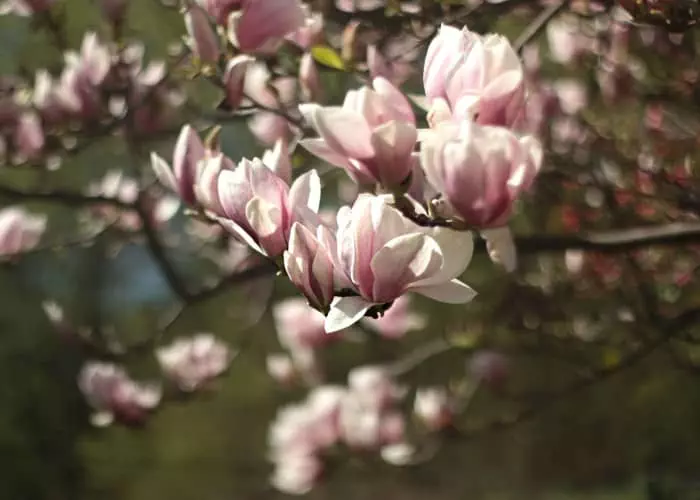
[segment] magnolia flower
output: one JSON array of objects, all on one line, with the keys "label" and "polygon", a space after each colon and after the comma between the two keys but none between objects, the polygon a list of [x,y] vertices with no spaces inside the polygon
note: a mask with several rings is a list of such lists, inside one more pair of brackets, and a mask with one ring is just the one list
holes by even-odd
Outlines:
[{"label": "magnolia flower", "polygon": [[221,206],[225,215],[219,218],[219,222],[228,230],[262,254],[274,258],[282,255],[288,246],[292,225],[297,221],[312,223],[316,219],[320,201],[320,178],[315,170],[310,171],[297,178],[290,187],[258,158],[251,160],[243,159],[235,169],[221,171],[218,180],[218,195]]},{"label": "magnolia flower", "polygon": [[194,54],[204,63],[215,63],[218,61],[220,54],[219,42],[216,34],[210,23],[206,11],[197,5],[190,5],[184,16],[186,28],[190,41],[190,45]]},{"label": "magnolia flower", "polygon": [[37,246],[46,227],[46,216],[33,215],[21,208],[17,207],[8,207],[0,210],[0,259],[14,256]]},{"label": "magnolia flower", "polygon": [[586,49],[586,36],[583,34],[578,22],[574,16],[561,16],[550,21],[546,26],[546,35],[548,43],[550,56],[553,61],[562,64],[567,64],[573,61],[580,53]]},{"label": "magnolia flower", "polygon": [[427,323],[425,316],[410,312],[410,295],[403,295],[397,299],[387,311],[379,318],[363,318],[362,322],[377,332],[382,336],[389,339],[397,339],[403,337],[409,330],[418,330],[424,328]]},{"label": "magnolia flower", "polygon": [[465,269],[471,259],[473,247],[472,236],[467,232],[457,232],[443,228],[425,228],[417,226],[387,204],[384,198],[364,194],[359,196],[352,207],[342,207],[338,214],[337,264],[351,280],[357,292],[357,296],[335,297],[325,323],[327,333],[345,328],[358,321],[375,305],[391,303],[409,290],[446,303],[466,303],[476,295],[472,289],[457,279]]},{"label": "magnolia flower", "polygon": [[318,69],[311,53],[307,52],[302,56],[299,67],[299,80],[300,86],[305,98],[309,100],[317,100],[321,94],[321,84]]},{"label": "magnolia flower", "polygon": [[69,51],[64,55],[65,65],[56,92],[62,104],[69,110],[85,118],[93,118],[101,111],[102,105],[99,88],[105,80],[110,72],[112,65],[112,58],[109,48],[101,43],[94,32],[90,32],[85,35],[81,44],[80,52]]},{"label": "magnolia flower", "polygon": [[38,156],[41,152],[45,143],[45,138],[43,129],[38,115],[33,112],[25,112],[18,119],[13,138],[14,147],[18,155],[23,159],[32,159]]},{"label": "magnolia flower", "polygon": [[177,340],[168,346],[156,349],[156,356],[161,367],[167,377],[174,381],[182,391],[193,391],[208,381],[222,374],[228,367],[231,361],[231,354],[229,348],[223,343],[217,340],[213,335],[206,333],[200,333],[190,338]]},{"label": "magnolia flower", "polygon": [[414,413],[423,423],[429,430],[437,431],[449,425],[453,417],[453,410],[448,393],[445,389],[434,387],[432,388],[421,388],[416,391],[414,403]]},{"label": "magnolia flower", "polygon": [[480,124],[497,125],[510,127],[515,125],[519,119],[525,103],[525,90],[523,69],[517,54],[505,37],[493,34],[482,36],[467,30],[443,25],[429,46],[424,66],[423,79],[426,95],[433,101],[429,119],[431,126],[450,118],[461,120],[467,118],[476,120]]},{"label": "magnolia flower", "polygon": [[293,360],[287,354],[269,354],[266,359],[266,366],[267,372],[276,382],[287,385],[296,378],[296,373]]},{"label": "magnolia flower", "polygon": [[481,126],[470,122],[441,124],[433,133],[427,135],[422,147],[422,164],[428,180],[443,196],[443,215],[460,218],[472,227],[489,228],[505,225],[511,214],[514,202],[522,192],[529,188],[540,167],[543,153],[540,143],[530,136],[519,138],[507,129],[499,127]]},{"label": "magnolia flower", "polygon": [[122,368],[111,363],[95,362],[88,362],[83,367],[78,378],[78,385],[88,402],[96,412],[92,418],[93,424],[99,426],[109,425],[115,418],[124,422],[136,424],[141,423],[154,408],[159,404],[162,394],[161,388],[157,385],[152,383],[140,383],[133,381]]},{"label": "magnolia flower", "polygon": [[348,373],[348,386],[358,399],[359,403],[364,407],[382,409],[387,408],[399,399],[403,392],[395,383],[387,371],[384,367],[367,365],[354,368]]},{"label": "magnolia flower", "polygon": [[389,189],[399,188],[405,183],[413,167],[411,157],[417,138],[415,118],[408,100],[385,78],[375,78],[371,88],[367,87],[347,93],[342,107],[323,107],[317,104],[303,104],[298,107],[307,120],[319,134],[321,138],[301,140],[300,144],[314,154],[334,165],[341,167],[359,184],[380,184]]},{"label": "magnolia flower", "polygon": [[243,52],[249,53],[272,54],[278,50],[286,36],[304,25],[305,21],[305,13],[300,0],[241,0],[241,10],[231,14],[228,20],[228,33],[229,39],[233,45]]}]

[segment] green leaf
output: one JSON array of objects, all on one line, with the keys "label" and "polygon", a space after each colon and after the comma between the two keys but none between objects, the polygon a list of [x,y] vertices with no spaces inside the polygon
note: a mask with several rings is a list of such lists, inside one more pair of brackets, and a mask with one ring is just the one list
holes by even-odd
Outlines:
[{"label": "green leaf", "polygon": [[340,55],[335,50],[330,47],[321,45],[312,47],[311,52],[314,60],[318,63],[322,65],[342,71],[345,71],[345,65]]}]

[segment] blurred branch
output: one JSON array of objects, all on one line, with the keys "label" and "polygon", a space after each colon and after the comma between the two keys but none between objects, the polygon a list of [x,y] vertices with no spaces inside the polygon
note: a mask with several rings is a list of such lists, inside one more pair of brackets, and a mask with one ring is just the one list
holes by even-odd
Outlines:
[{"label": "blurred branch", "polygon": [[41,191],[31,191],[0,185],[0,197],[20,202],[33,201],[42,201],[59,203],[64,205],[73,206],[104,205],[108,205],[120,208],[130,209],[135,207],[133,203],[124,201],[116,198],[97,195],[89,195],[78,192],[61,190]]},{"label": "blurred branch", "polygon": [[519,54],[524,47],[544,29],[552,18],[569,5],[570,0],[558,0],[560,1],[549,6],[538,15],[513,43],[513,47]]}]

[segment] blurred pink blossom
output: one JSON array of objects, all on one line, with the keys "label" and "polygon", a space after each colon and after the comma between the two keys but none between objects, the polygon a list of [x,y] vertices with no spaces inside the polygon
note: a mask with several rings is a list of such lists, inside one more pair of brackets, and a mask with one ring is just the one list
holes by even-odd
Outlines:
[{"label": "blurred pink blossom", "polygon": [[196,0],[199,5],[206,10],[206,11],[214,20],[218,25],[225,26],[231,13],[240,8],[241,4],[243,0]]},{"label": "blurred pink blossom", "polygon": [[91,361],[84,365],[78,377],[78,386],[95,412],[92,418],[92,423],[97,426],[105,426],[111,424],[114,419],[130,424],[139,424],[143,422],[151,411],[159,404],[162,394],[161,387],[153,383],[139,383],[131,379],[123,369],[115,364]]},{"label": "blurred pink blossom", "polygon": [[0,0],[0,15],[10,13],[22,16],[31,16],[31,15],[43,12],[51,8],[51,6],[58,0]]},{"label": "blurred pink blossom", "polygon": [[436,387],[430,387],[426,388],[419,388],[416,392],[414,403],[414,413],[429,430],[436,431],[442,429],[450,424],[454,416],[454,409],[448,393],[444,388]]},{"label": "blurred pink blossom", "polygon": [[397,299],[387,311],[379,318],[363,318],[362,322],[385,338],[396,339],[403,337],[408,331],[421,329],[425,327],[427,323],[425,316],[411,312],[410,307],[411,300],[410,295],[403,295]]},{"label": "blurred pink blossom", "polygon": [[218,61],[220,54],[219,41],[205,10],[196,4],[191,4],[188,8],[184,16],[185,24],[189,39],[190,46],[194,54],[198,57],[201,62],[213,64]]},{"label": "blurred pink blossom", "polygon": [[46,228],[47,220],[45,216],[41,215],[34,215],[19,207],[8,207],[0,210],[0,259],[5,258],[10,258],[23,252],[31,250],[37,246]]},{"label": "blurred pink blossom", "polygon": [[209,333],[201,333],[188,338],[178,339],[168,346],[161,347],[156,350],[156,356],[163,371],[168,378],[174,381],[179,388],[184,391],[194,391],[210,380],[215,378],[225,372],[231,362],[232,356],[229,347]]}]

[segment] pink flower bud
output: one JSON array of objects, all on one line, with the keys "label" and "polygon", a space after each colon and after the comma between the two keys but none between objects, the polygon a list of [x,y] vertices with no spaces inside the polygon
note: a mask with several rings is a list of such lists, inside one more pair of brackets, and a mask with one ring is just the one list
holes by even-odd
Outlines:
[{"label": "pink flower bud", "polygon": [[388,189],[402,189],[413,167],[411,157],[417,138],[417,131],[411,106],[401,92],[385,79],[379,77],[373,81],[373,87],[348,92],[342,107],[323,107],[317,104],[300,104],[300,109],[307,121],[320,135],[320,139],[305,139],[299,143],[314,154],[334,165],[341,167],[358,183],[370,185],[378,183]]},{"label": "pink flower bud", "polygon": [[22,252],[30,250],[37,246],[46,227],[46,217],[43,216],[33,215],[18,207],[8,207],[0,210],[0,258],[16,256]]},{"label": "pink flower bud", "polygon": [[192,4],[185,14],[185,22],[187,31],[190,38],[191,47],[194,53],[203,63],[217,63],[220,53],[219,42],[206,13],[201,7]]},{"label": "pink flower bud", "polygon": [[228,35],[231,43],[243,52],[251,53],[272,54],[281,46],[285,36],[300,28],[305,23],[305,13],[299,0],[243,0],[241,10],[231,14],[228,21]]},{"label": "pink flower bud", "polygon": [[443,215],[451,214],[461,219],[471,226],[482,228],[488,228],[504,225],[510,217],[514,203],[520,193],[528,189],[540,168],[542,157],[542,148],[538,141],[528,136],[519,138],[507,129],[499,127],[481,126],[469,122],[457,123],[443,123],[424,139],[421,152],[423,168],[429,181],[444,197]]},{"label": "pink flower bud", "polygon": [[296,221],[292,227],[288,249],[284,254],[284,266],[290,280],[306,297],[314,308],[325,312],[329,307],[334,295],[334,291],[351,288],[351,283],[340,268],[340,264],[335,261],[335,251],[337,244],[334,237],[326,227],[319,225],[316,234]]},{"label": "pink flower bud", "polygon": [[308,305],[305,300],[299,297],[295,297],[278,302],[273,308],[272,312],[280,344],[290,351],[296,351],[302,348],[315,348],[332,341],[337,337],[326,335],[323,325],[325,316]]},{"label": "pink flower bud", "polygon": [[305,15],[305,21],[297,30],[286,36],[287,40],[291,41],[304,50],[308,50],[313,46],[322,43],[324,36],[323,32],[324,26],[324,19],[322,14],[317,12],[310,12],[309,5],[302,5]]},{"label": "pink flower bud", "polygon": [[299,80],[301,89],[306,99],[312,101],[316,101],[320,99],[321,93],[321,83],[317,67],[312,55],[313,54],[307,52],[301,58],[299,70]]},{"label": "pink flower bud", "polygon": [[248,67],[255,59],[246,55],[237,55],[230,60],[227,64],[223,79],[225,88],[226,102],[230,108],[235,109],[239,107],[244,95],[244,87],[246,72]]},{"label": "pink flower bud", "polygon": [[151,161],[155,174],[162,183],[180,196],[186,204],[192,205],[196,204],[195,187],[195,182],[197,178],[198,164],[205,156],[205,150],[204,145],[194,129],[188,125],[184,125],[180,133],[173,154],[173,164],[172,168],[160,157],[156,153],[151,153]]},{"label": "pink flower bud", "polygon": [[285,354],[271,354],[266,359],[266,365],[268,374],[277,382],[284,385],[288,385],[295,379],[296,375],[294,364],[291,358]]},{"label": "pink flower bud", "polygon": [[22,159],[32,159],[38,156],[41,152],[44,146],[45,141],[44,134],[40,120],[37,114],[32,112],[26,112],[19,118],[14,137],[14,146],[16,151]]}]

